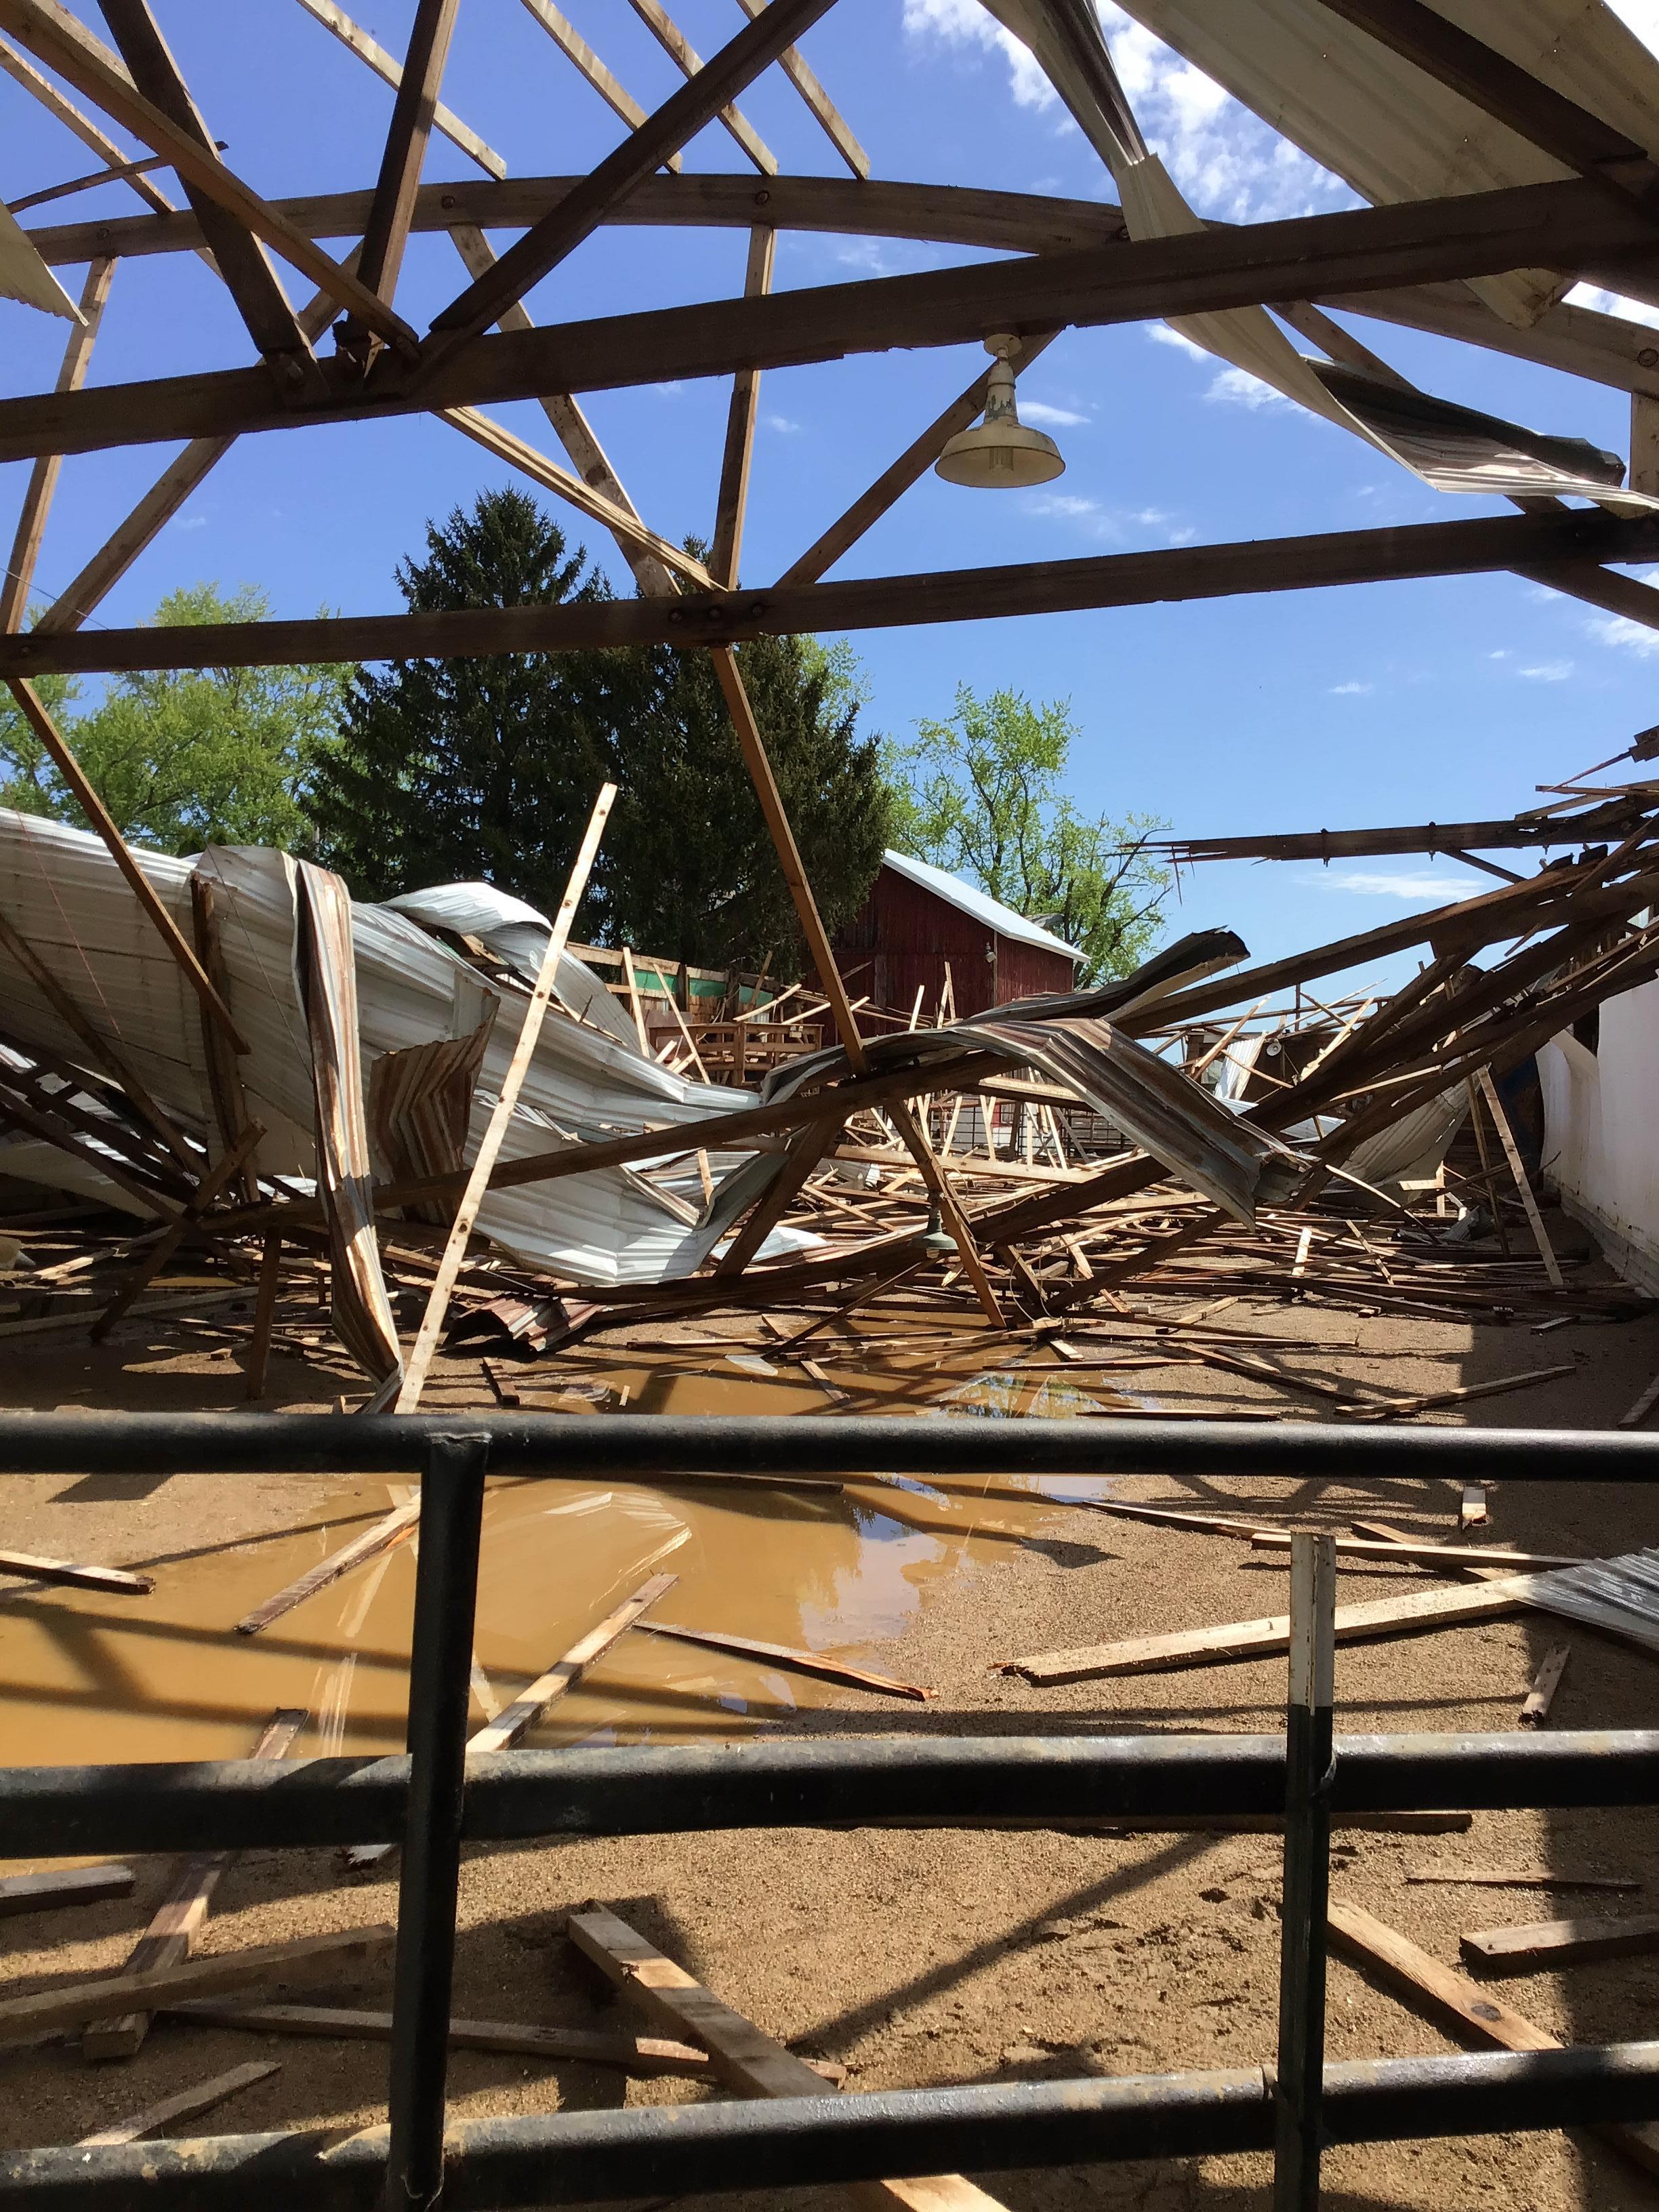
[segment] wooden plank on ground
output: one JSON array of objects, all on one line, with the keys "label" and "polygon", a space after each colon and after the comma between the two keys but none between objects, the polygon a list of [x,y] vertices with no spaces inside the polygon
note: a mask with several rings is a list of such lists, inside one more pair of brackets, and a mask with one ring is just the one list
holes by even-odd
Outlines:
[{"label": "wooden plank on ground", "polygon": [[[1359,1907],[1333,1901],[1328,1912],[1330,1932],[1339,1943],[1381,1972],[1398,1994],[1425,2001],[1424,2008],[1443,2024],[1506,2050],[1519,2051],[1560,2049],[1559,2040],[1497,2000],[1489,1990],[1440,1962]],[[1608,2125],[1593,2130],[1650,2172],[1659,2173],[1659,2125]]]},{"label": "wooden plank on ground", "polygon": [[763,1660],[842,1684],[914,1700],[926,1700],[935,1694],[931,1688],[897,1680],[815,1653],[732,1634],[652,1621],[642,1624],[647,1632]]},{"label": "wooden plank on ground", "polygon": [[0,1878],[0,1917],[102,1902],[131,1896],[137,1879],[132,1869],[117,1863],[69,1869],[45,1871]]},{"label": "wooden plank on ground", "polygon": [[[1399,1560],[1401,1564],[1450,1568],[1480,1565],[1516,1571],[1569,1568],[1587,1563],[1580,1557],[1507,1551],[1499,1547],[1443,1544],[1430,1540],[1386,1540],[1361,1537],[1338,1537],[1334,1540],[1338,1554],[1367,1559]],[[1289,1551],[1292,1541],[1291,1533],[1265,1528],[1252,1534],[1253,1549]]]},{"label": "wooden plank on ground", "polygon": [[0,1552],[0,1575],[23,1577],[48,1583],[123,1595],[146,1595],[154,1589],[153,1577],[120,1569],[74,1564],[9,1550]]},{"label": "wooden plank on ground", "polygon": [[[1288,1614],[1029,1656],[1005,1662],[1004,1671],[1020,1674],[1036,1684],[1054,1684],[1284,1654],[1289,1648]],[[1481,1621],[1517,1608],[1530,1601],[1534,1577],[1519,1576],[1476,1584],[1433,1589],[1337,1607],[1334,1619],[1339,1642]]]},{"label": "wooden plank on ground", "polygon": [[194,2118],[281,2070],[277,2062],[249,2062],[169,2096],[140,2111],[130,2118],[79,2139],[81,2148],[110,2147],[144,2140],[181,2120]]},{"label": "wooden plank on ground", "polygon": [[1535,1674],[1522,1707],[1519,1718],[1523,1725],[1540,1726],[1546,1721],[1556,1692],[1571,1656],[1571,1646],[1558,1644],[1549,1648]]},{"label": "wooden plank on ground", "polygon": [[[623,2033],[457,2018],[450,2021],[450,2047],[539,2058],[556,2063],[574,2062],[611,2066],[639,2076],[676,2075],[707,2080],[711,2069],[708,2053],[681,2041]],[[200,1999],[162,2008],[167,2019],[256,2033],[349,2040],[390,2041],[392,2019],[392,2012],[285,2005],[240,2005]]]},{"label": "wooden plank on ground", "polygon": [[1633,1893],[1643,1887],[1639,1881],[1587,1874],[1572,1875],[1546,1868],[1509,1869],[1454,1867],[1450,1868],[1420,1868],[1408,1871],[1405,1877],[1407,1884],[1537,1888],[1589,1889],[1605,1892]]},{"label": "wooden plank on ground", "polygon": [[390,1956],[396,1936],[392,1927],[376,1924],[188,1960],[143,1975],[110,1977],[0,2002],[0,2045],[27,2041],[46,2033],[80,2027],[110,2013],[112,2007],[139,2001],[151,2013],[169,2001],[222,1993],[265,1982],[281,1982],[379,1962]]},{"label": "wooden plank on ground", "polygon": [[236,1622],[236,1633],[245,1636],[256,1634],[343,1575],[413,1534],[419,1520],[419,1500],[416,1499],[398,1506],[374,1526]]},{"label": "wooden plank on ground", "polygon": [[[787,2098],[823,2094],[823,2082],[810,2065],[732,2008],[609,1910],[592,1905],[566,1923],[572,1940],[614,1984],[623,1990],[662,2024],[701,2043],[708,2050],[714,2071],[741,2096]],[[963,2177],[946,2175],[909,2180],[885,2180],[863,2185],[854,2192],[858,2201],[872,2207],[903,2206],[907,2212],[1002,2212],[997,2202]]]},{"label": "wooden plank on ground", "polygon": [[[207,1918],[217,1884],[237,1855],[229,1850],[193,1854],[183,1860],[168,1892],[126,1961],[126,1973],[143,1974],[181,1962],[189,1956],[198,1934]],[[82,2055],[90,2060],[132,2057],[142,2046],[150,2025],[149,2014],[136,2011],[90,2022],[82,2036]],[[308,1717],[304,1709],[278,1709],[263,1730],[250,1754],[257,1761],[284,1757]]]},{"label": "wooden plank on ground", "polygon": [[1459,1939],[1464,1958],[1471,1964],[1488,1970],[1516,1972],[1540,1972],[1570,1965],[1647,1954],[1659,1949],[1659,1916],[1650,1915],[1623,1918],[1571,1918],[1469,1931]]}]

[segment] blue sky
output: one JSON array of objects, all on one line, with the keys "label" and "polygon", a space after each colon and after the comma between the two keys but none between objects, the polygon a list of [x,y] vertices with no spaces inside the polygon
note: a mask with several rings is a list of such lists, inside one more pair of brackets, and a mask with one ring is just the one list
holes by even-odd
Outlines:
[{"label": "blue sky", "polygon": [[[1659,719],[1659,637],[1503,575],[872,634],[860,638],[877,726],[905,736],[917,717],[947,712],[957,683],[1069,700],[1084,734],[1074,763],[1076,795],[1091,808],[1162,816],[1180,833],[1231,834],[1507,813]],[[1022,410],[1060,441],[1067,473],[1041,493],[977,494],[925,477],[834,573],[877,574],[1509,511],[1435,494],[1366,448],[1150,325],[1065,335],[1021,384]],[[263,585],[279,615],[394,607],[393,566],[437,517],[508,473],[441,423],[411,421],[271,434],[240,442],[100,611],[112,625],[143,619],[167,590],[203,579]],[[872,155],[876,175],[1112,198],[1110,179],[1029,63],[972,0],[840,0],[803,48]],[[155,0],[160,19],[230,164],[270,197],[370,184],[392,95],[295,0]],[[954,348],[770,373],[763,381],[744,578],[762,584],[779,574],[983,364],[977,349]],[[1339,209],[1352,196],[1108,4],[1102,14],[1143,126],[1200,213],[1237,220]],[[616,143],[621,127],[518,0],[465,0],[443,96],[522,175],[586,169]],[[1375,861],[1340,868],[1216,866],[1187,880],[1180,923],[1229,923],[1268,957],[1492,883],[1451,864]],[[642,514],[667,537],[711,530],[727,386],[710,381],[594,396],[588,410]],[[118,268],[90,382],[242,364],[247,340],[216,279],[191,256]],[[610,229],[583,247],[527,301],[539,322],[723,295],[742,285],[741,233]],[[1354,325],[1369,344],[1429,390],[1625,452],[1628,403],[1611,390],[1379,324]],[[68,461],[37,574],[41,594],[63,586],[170,456],[151,447]],[[1,77],[0,193],[13,198],[95,166],[83,147]],[[780,289],[970,259],[957,248],[786,234],[777,255]],[[568,0],[566,11],[639,100],[653,106],[680,79],[623,0]],[[774,70],[741,102],[787,170],[847,173],[789,85]],[[64,326],[0,301],[0,372],[9,392],[51,384]],[[461,287],[465,273],[447,238],[412,240],[398,304],[418,325]],[[675,0],[677,19],[705,56],[741,27],[736,0]],[[358,0],[361,19],[389,50],[402,52],[413,0]],[[138,209],[129,189],[113,185],[24,219],[37,223]],[[690,168],[746,170],[737,146],[714,125],[687,152]],[[573,515],[568,526],[625,590],[632,582],[611,544]],[[480,173],[458,149],[434,137],[428,180]],[[529,404],[495,411],[544,450],[552,433]],[[1659,45],[1659,0],[1624,0],[1618,12]],[[14,513],[26,471],[0,468],[0,515]]]}]

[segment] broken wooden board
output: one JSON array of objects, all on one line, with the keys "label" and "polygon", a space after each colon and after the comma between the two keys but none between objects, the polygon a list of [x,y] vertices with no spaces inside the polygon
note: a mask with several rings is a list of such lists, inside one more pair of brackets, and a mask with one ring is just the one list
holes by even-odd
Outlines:
[{"label": "broken wooden board", "polygon": [[237,1634],[252,1637],[345,1574],[413,1534],[418,1522],[420,1510],[418,1498],[398,1506],[365,1532],[239,1620],[235,1626]]},{"label": "broken wooden board", "polygon": [[1540,1726],[1547,1720],[1553,1698],[1571,1656],[1571,1646],[1558,1644],[1549,1649],[1535,1674],[1518,1716],[1522,1725]]},{"label": "broken wooden board", "polygon": [[77,1869],[27,1874],[0,1878],[0,1917],[91,1904],[131,1896],[136,1882],[134,1869],[123,1864],[109,1863]]},{"label": "broken wooden board", "polygon": [[912,1700],[927,1700],[935,1694],[930,1687],[907,1682],[811,1652],[721,1632],[714,1632],[648,1620],[641,1625],[647,1632],[762,1660],[842,1684]]},{"label": "broken wooden board", "polygon": [[[1451,1568],[1477,1565],[1520,1572],[1546,1571],[1585,1564],[1581,1557],[1520,1553],[1493,1547],[1437,1543],[1432,1540],[1337,1536],[1332,1540],[1340,1556]],[[1252,1548],[1289,1552],[1294,1540],[1291,1532],[1262,1528],[1252,1533]]]},{"label": "broken wooden board", "polygon": [[1574,1918],[1472,1931],[1461,1936],[1460,1948],[1467,1961],[1490,1971],[1527,1972],[1602,1960],[1645,1955],[1659,1949],[1659,1916],[1632,1916],[1624,1919]]},{"label": "broken wooden board", "polygon": [[[596,1905],[571,1916],[566,1926],[572,1940],[606,1977],[665,2025],[694,2038],[708,2050],[714,2072],[741,2096],[793,2098],[823,2094],[823,2083],[810,2065],[733,2009],[610,1911]],[[999,2203],[961,2176],[944,2175],[910,2180],[885,2180],[860,2185],[852,2192],[858,2202],[886,2212],[899,2205],[908,2212],[1003,2212]]]},{"label": "broken wooden board", "polygon": [[195,2118],[282,2070],[277,2062],[249,2062],[164,2099],[122,2121],[77,2140],[80,2148],[111,2147],[144,2140],[181,2120]]},{"label": "broken wooden board", "polygon": [[0,1552],[0,1575],[25,1577],[46,1583],[121,1595],[147,1595],[154,1589],[154,1577],[121,1569],[76,1564],[8,1550]]},{"label": "broken wooden board", "polygon": [[114,2008],[139,2002],[150,2013],[171,2000],[216,1994],[264,1981],[275,1982],[379,1962],[391,1955],[396,1930],[386,1925],[372,1925],[189,1960],[141,1975],[109,1977],[24,1996],[0,2000],[0,2045],[27,2040],[45,2033],[78,2027],[111,2013]]},{"label": "broken wooden board", "polygon": [[[1054,1684],[1279,1655],[1289,1650],[1290,1617],[1281,1615],[1024,1657],[1005,1662],[1003,1671],[1019,1674],[1035,1684]],[[1422,1628],[1478,1622],[1516,1609],[1526,1602],[1537,1577],[1528,1576],[1449,1589],[1439,1589],[1336,1607],[1334,1620],[1337,1641],[1351,1641]]]},{"label": "broken wooden board", "polygon": [[1406,1873],[1407,1884],[1512,1887],[1533,1889],[1586,1889],[1603,1892],[1635,1893],[1644,1887],[1639,1881],[1587,1874],[1573,1875],[1547,1869],[1495,1869],[1475,1868],[1419,1868]]},{"label": "broken wooden board", "polygon": [[[538,2058],[553,2063],[580,2063],[610,2066],[639,2076],[671,2075],[707,2080],[711,2071],[708,2053],[683,2041],[616,2033],[457,2018],[449,2022],[450,2047]],[[290,2005],[241,2005],[194,2000],[161,2008],[167,2019],[255,2033],[350,2040],[390,2041],[392,2019],[392,2012]]]},{"label": "broken wooden board", "polygon": [[[1328,1909],[1328,1929],[1336,1942],[1381,1972],[1396,1991],[1426,2002],[1426,2008],[1443,2024],[1470,2033],[1477,2039],[1514,2051],[1562,2049],[1559,2040],[1496,1999],[1490,1991],[1437,1961],[1405,1937],[1358,1907],[1334,1900]],[[1650,2172],[1659,2173],[1659,2124],[1620,2124],[1599,2127],[1593,2131]]]}]

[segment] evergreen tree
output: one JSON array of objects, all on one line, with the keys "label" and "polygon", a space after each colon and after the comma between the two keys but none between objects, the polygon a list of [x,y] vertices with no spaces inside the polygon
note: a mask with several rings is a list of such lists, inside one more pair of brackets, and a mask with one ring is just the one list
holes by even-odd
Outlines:
[{"label": "evergreen tree", "polygon": [[[378,898],[442,881],[486,879],[550,912],[562,897],[570,863],[611,758],[605,674],[600,655],[524,653],[489,658],[395,660],[382,672],[360,671],[347,700],[337,746],[319,758],[306,796],[323,855],[362,897]],[[591,601],[610,596],[607,585],[532,498],[509,488],[482,494],[472,509],[427,526],[427,558],[400,562],[396,578],[410,612]]]}]

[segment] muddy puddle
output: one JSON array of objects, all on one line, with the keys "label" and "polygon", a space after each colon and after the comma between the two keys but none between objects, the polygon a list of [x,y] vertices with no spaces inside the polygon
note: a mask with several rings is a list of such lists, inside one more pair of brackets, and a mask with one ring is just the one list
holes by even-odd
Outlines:
[{"label": "muddy puddle", "polygon": [[[1045,1479],[1041,1491],[1006,1476],[949,1486],[864,1477],[817,1488],[507,1477],[490,1484],[483,1516],[471,1721],[481,1726],[654,1572],[678,1578],[652,1610],[663,1621],[788,1646],[894,1674],[889,1648],[943,1579],[1048,1531],[1066,1497],[1103,1493],[1094,1479]],[[301,1707],[312,1716],[301,1751],[368,1754],[402,1747],[416,1556],[409,1542],[353,1571],[252,1638],[235,1633],[235,1622],[368,1528],[407,1493],[374,1480],[319,1480],[301,1527],[156,1560],[152,1595],[129,1599],[64,1589],[17,1594],[0,1603],[0,1761],[9,1764],[167,1760],[244,1756],[275,1708]],[[822,1413],[829,1405],[944,1419],[1075,1418],[1125,1402],[1047,1365],[985,1370],[983,1338],[963,1345],[816,1346],[825,1382],[817,1383],[757,1350],[704,1346],[500,1369],[528,1408],[641,1415]],[[541,1745],[732,1736],[808,1708],[871,1704],[857,1691],[777,1665],[635,1630],[629,1631],[524,1741]],[[107,1555],[145,1565],[139,1542]]]}]

